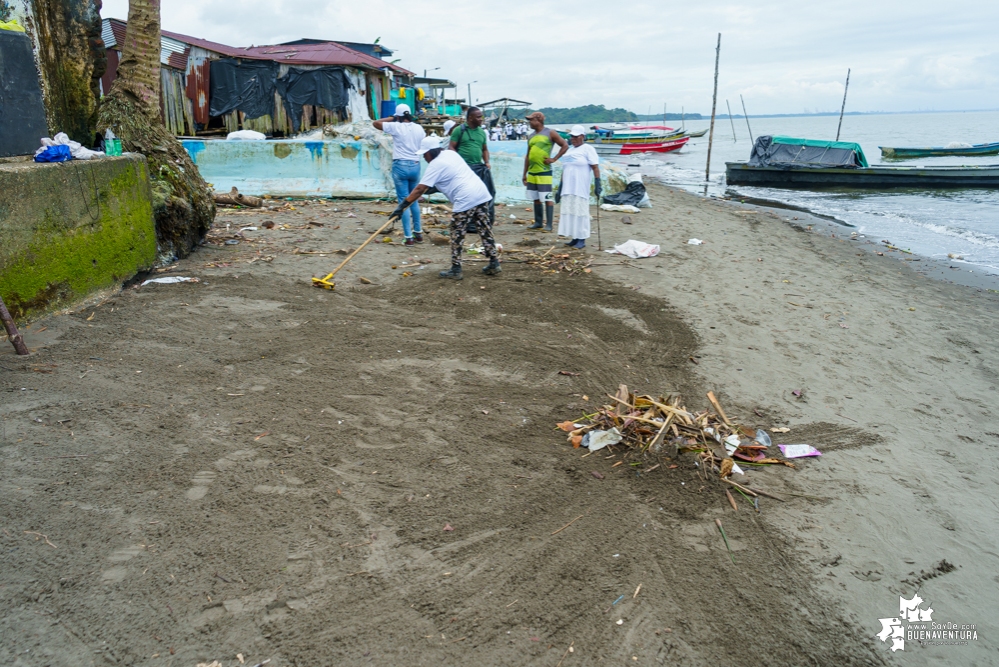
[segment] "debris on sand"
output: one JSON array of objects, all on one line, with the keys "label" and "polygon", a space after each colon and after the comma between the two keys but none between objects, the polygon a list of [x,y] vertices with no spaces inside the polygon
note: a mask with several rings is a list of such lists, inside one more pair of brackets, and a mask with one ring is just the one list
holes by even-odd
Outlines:
[{"label": "debris on sand", "polygon": [[[727,416],[713,392],[708,392],[707,397],[713,409],[693,413],[683,406],[679,395],[655,399],[648,395],[637,395],[622,384],[614,395],[606,394],[611,402],[575,421],[569,420],[557,424],[574,448],[585,447],[592,452],[604,448],[613,453],[615,446],[622,446],[634,456],[655,455],[676,456],[682,453],[695,454],[700,473],[714,472],[758,510],[758,495],[783,501],[779,496],[729,479],[734,474],[745,474],[739,465],[750,466],[782,465],[792,468],[796,465],[789,460],[793,455],[776,456],[769,436],[764,430],[741,425]],[[730,503],[735,506],[734,497],[729,494]]]},{"label": "debris on sand", "polygon": [[582,273],[590,273],[591,258],[585,257],[574,257],[568,253],[553,253],[555,246],[553,246],[543,253],[533,252],[526,252],[521,255],[521,262],[541,269],[543,273],[551,274],[562,273],[567,273],[571,275],[578,275]]}]

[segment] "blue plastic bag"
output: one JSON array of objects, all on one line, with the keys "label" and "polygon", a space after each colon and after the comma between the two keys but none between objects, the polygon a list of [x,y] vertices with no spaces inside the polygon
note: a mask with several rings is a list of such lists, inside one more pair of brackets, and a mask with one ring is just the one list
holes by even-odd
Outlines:
[{"label": "blue plastic bag", "polygon": [[35,161],[40,162],[60,162],[72,159],[69,145],[58,145],[50,146],[35,156]]}]

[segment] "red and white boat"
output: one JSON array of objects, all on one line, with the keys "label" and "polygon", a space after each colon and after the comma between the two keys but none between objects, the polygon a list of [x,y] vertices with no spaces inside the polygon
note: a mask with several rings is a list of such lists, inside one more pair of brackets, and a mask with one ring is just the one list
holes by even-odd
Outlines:
[{"label": "red and white boat", "polygon": [[629,141],[625,143],[605,143],[598,140],[590,142],[599,155],[605,156],[620,155],[628,155],[645,152],[662,153],[670,152],[680,149],[689,141],[689,137],[684,136],[678,138],[659,141],[647,139]]}]

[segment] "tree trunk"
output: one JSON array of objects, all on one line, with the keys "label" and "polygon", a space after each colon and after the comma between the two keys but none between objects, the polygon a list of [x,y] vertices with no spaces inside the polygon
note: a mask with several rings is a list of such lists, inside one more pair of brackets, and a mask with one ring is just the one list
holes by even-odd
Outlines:
[{"label": "tree trunk", "polygon": [[130,0],[127,29],[117,76],[109,92],[103,99],[98,118],[98,130],[102,132],[109,128],[120,138],[125,150],[144,154],[148,159],[159,253],[180,257],[187,255],[204,238],[215,216],[215,206],[212,193],[179,141],[167,131],[163,124],[160,102],[160,0]]}]

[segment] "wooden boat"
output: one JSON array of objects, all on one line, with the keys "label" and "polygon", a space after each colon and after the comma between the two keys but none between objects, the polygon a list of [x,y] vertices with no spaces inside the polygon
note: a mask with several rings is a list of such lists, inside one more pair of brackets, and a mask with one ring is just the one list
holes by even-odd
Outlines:
[{"label": "wooden boat", "polygon": [[816,189],[840,187],[858,189],[924,188],[999,188],[999,165],[977,166],[906,167],[870,166],[859,144],[847,142],[832,142],[780,137],[763,136],[757,139],[748,162],[726,162],[726,176],[728,185],[748,185],[770,187]]},{"label": "wooden boat", "polygon": [[670,152],[680,149],[690,140],[687,136],[663,141],[655,141],[620,143],[614,143],[597,141],[589,142],[595,149],[599,155],[605,156],[620,155],[628,155],[646,152],[663,153]]},{"label": "wooden boat", "polygon": [[683,136],[683,131],[664,126],[624,126],[620,123],[612,125],[599,125],[593,126],[594,133],[588,133],[586,137],[587,141],[601,140],[605,143],[651,143],[668,141]]},{"label": "wooden boat", "polygon": [[694,132],[686,132],[685,135],[692,138],[697,138],[702,137],[706,135],[709,129],[705,129],[700,131]]},{"label": "wooden boat", "polygon": [[744,163],[726,163],[726,175],[728,184],[788,188],[813,189],[840,187],[863,189],[922,188],[999,188],[999,165],[979,166],[944,166],[931,168],[911,167],[826,168],[820,167],[754,167]]},{"label": "wooden boat", "polygon": [[908,147],[879,147],[882,153],[882,157],[886,159],[904,159],[945,156],[968,156],[991,155],[999,154],[999,142],[972,145],[916,148]]}]

